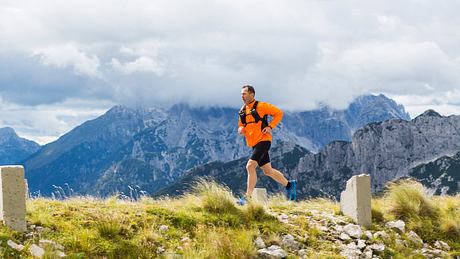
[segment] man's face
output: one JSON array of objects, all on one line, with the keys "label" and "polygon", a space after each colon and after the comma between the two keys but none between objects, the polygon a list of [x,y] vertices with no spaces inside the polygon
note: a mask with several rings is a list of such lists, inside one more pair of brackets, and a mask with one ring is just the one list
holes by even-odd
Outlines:
[{"label": "man's face", "polygon": [[241,92],[242,96],[242,99],[245,104],[248,104],[252,102],[254,98],[254,94],[248,92],[248,88],[244,87],[246,88],[242,88]]}]

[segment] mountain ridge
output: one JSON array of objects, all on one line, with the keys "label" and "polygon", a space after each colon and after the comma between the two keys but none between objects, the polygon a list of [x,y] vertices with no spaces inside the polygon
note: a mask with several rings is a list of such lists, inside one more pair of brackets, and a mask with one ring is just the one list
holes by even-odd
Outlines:
[{"label": "mountain ridge", "polygon": [[[243,138],[237,135],[237,109],[222,107],[202,107],[195,108],[179,103],[167,110],[158,108],[149,109],[140,107],[134,109],[117,105],[98,118],[88,121],[77,127],[54,142],[48,144],[24,163],[31,191],[39,191],[44,195],[50,195],[54,190],[53,185],[71,185],[78,194],[107,195],[117,191],[127,192],[129,186],[139,186],[153,193],[157,187],[170,184],[183,176],[186,171],[200,165],[217,160],[228,162],[248,155],[249,151]],[[338,139],[351,139],[352,125],[358,125],[366,120],[374,121],[384,116],[395,116],[407,119],[408,114],[392,100],[382,95],[363,98],[350,111],[338,111],[323,107],[322,110],[294,113],[286,111],[282,123],[275,128],[274,141],[291,142],[313,151],[327,141]],[[358,122],[348,123],[345,114],[363,116]],[[392,107],[390,108],[378,108],[368,112],[368,107],[373,107],[373,103],[378,107]],[[117,185],[115,179],[122,179]],[[138,175],[143,175],[145,179],[140,179]]]},{"label": "mountain ridge", "polygon": [[0,165],[15,164],[25,159],[40,149],[40,145],[35,142],[18,136],[13,128],[9,127],[0,128]]}]

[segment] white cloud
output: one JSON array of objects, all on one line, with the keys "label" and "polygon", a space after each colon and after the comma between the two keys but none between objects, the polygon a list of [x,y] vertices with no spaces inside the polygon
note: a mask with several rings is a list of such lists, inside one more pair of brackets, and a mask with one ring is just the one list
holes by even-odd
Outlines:
[{"label": "white cloud", "polygon": [[460,115],[460,90],[455,89],[451,91],[434,93],[434,94],[428,96],[424,95],[411,94],[407,95],[388,95],[396,101],[404,104],[406,109],[410,114],[412,118],[416,117],[428,109],[432,109],[436,111],[445,116],[454,115]]},{"label": "white cloud", "polygon": [[[32,71],[43,71],[34,63],[23,65],[28,69],[14,73],[6,62],[0,63],[0,94],[10,102],[21,101],[22,105],[62,103],[69,99],[94,99],[125,104],[168,105],[178,102],[209,105],[228,105],[236,107],[240,105],[239,91],[242,84],[250,83],[256,87],[258,98],[273,102],[286,109],[312,109],[319,103],[325,103],[337,108],[343,108],[356,96],[369,93],[382,93],[397,97],[413,114],[433,104],[453,112],[458,105],[435,96],[445,97],[457,89],[460,75],[460,36],[458,32],[460,1],[448,0],[440,4],[435,1],[405,1],[387,0],[365,1],[330,1],[228,0],[217,1],[201,0],[171,1],[167,0],[135,0],[130,2],[115,0],[90,1],[86,0],[52,1],[5,0],[0,3],[0,54],[35,56],[47,70],[47,78],[31,76]],[[20,74],[38,81],[36,86],[32,80],[20,83],[6,73]],[[419,105],[409,102],[413,96],[427,98],[427,102]],[[79,75],[69,79],[68,69]],[[48,92],[54,94],[51,98],[47,97]]]},{"label": "white cloud", "polygon": [[113,68],[120,72],[124,74],[143,73],[152,73],[156,74],[160,76],[162,75],[164,70],[162,65],[157,62],[153,59],[149,57],[143,57],[145,56],[141,57],[140,57],[133,61],[129,62],[121,63],[118,59],[114,58],[112,60],[112,64]]},{"label": "white cloud", "polygon": [[41,62],[45,65],[52,65],[56,66],[60,68],[72,67],[77,75],[82,75],[87,75],[85,76],[100,78],[101,74],[99,70],[100,65],[100,61],[96,55],[92,55],[90,56],[77,48],[74,44],[68,43],[64,45],[52,46],[35,50],[33,53],[34,56],[38,56]]}]

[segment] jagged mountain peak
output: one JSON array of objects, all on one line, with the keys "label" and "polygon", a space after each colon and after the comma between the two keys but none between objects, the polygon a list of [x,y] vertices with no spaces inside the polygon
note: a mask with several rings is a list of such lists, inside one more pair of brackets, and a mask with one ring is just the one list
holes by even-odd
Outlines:
[{"label": "jagged mountain peak", "polygon": [[22,138],[18,136],[13,128],[9,127],[0,128],[0,164],[8,164],[17,163],[21,161],[37,151],[40,147],[40,145],[33,141]]},{"label": "jagged mountain peak", "polygon": [[443,116],[434,110],[432,109],[428,109],[430,110],[427,110],[415,118],[430,117],[437,117],[442,118]]},{"label": "jagged mountain peak", "polygon": [[0,143],[4,141],[6,141],[12,138],[18,138],[18,136],[13,128],[9,127],[3,127],[5,128],[0,128]]}]

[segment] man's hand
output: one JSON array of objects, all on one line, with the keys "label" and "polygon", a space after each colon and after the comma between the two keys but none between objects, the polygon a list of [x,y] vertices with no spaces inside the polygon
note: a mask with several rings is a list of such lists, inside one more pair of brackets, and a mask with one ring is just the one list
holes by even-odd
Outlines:
[{"label": "man's hand", "polygon": [[268,126],[266,127],[262,130],[263,135],[264,134],[270,134],[271,136],[272,133],[272,131],[271,127]]},{"label": "man's hand", "polygon": [[243,135],[244,133],[244,127],[240,126],[238,129],[238,133],[239,135]]}]

